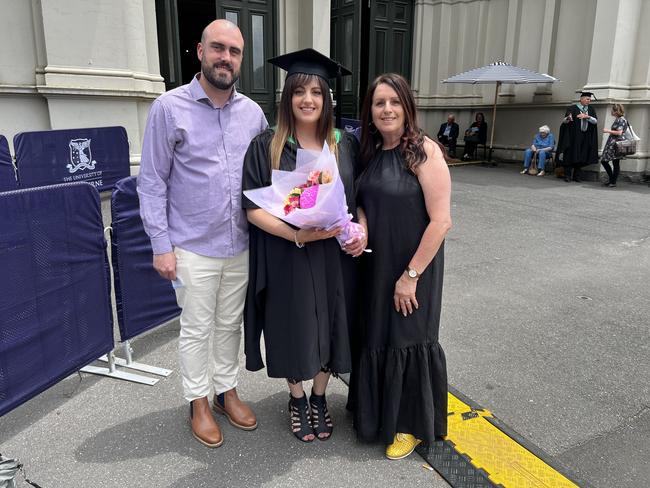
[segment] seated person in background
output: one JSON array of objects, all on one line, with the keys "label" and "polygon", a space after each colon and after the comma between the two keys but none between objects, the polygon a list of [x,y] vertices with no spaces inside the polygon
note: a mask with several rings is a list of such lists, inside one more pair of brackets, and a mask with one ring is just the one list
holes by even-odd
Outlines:
[{"label": "seated person in background", "polygon": [[440,143],[445,146],[448,146],[448,156],[455,158],[456,156],[456,145],[459,134],[459,127],[457,123],[455,123],[455,116],[451,112],[448,116],[446,123],[441,124],[440,128],[437,134],[437,138]]},{"label": "seated person in background", "polygon": [[487,124],[485,121],[484,115],[481,111],[475,114],[475,120],[465,132],[464,136],[465,146],[463,160],[468,160],[475,154],[477,146],[480,144],[485,145],[487,137]]},{"label": "seated person in background", "polygon": [[521,174],[525,174],[529,173],[531,161],[534,153],[537,153],[538,157],[537,168],[539,171],[536,176],[545,176],[545,161],[547,156],[551,154],[555,145],[554,137],[547,125],[544,125],[539,128],[539,132],[535,137],[533,143],[529,148],[525,150],[524,157],[524,168],[521,172]]}]

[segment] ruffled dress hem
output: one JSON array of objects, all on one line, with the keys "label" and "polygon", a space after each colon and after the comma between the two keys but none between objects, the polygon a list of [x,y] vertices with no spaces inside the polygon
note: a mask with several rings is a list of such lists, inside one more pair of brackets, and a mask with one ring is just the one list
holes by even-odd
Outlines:
[{"label": "ruffled dress hem", "polygon": [[443,349],[437,341],[400,348],[381,348],[370,350],[363,350],[360,357],[358,395],[356,399],[355,427],[360,441],[381,441],[386,444],[392,443],[396,432],[409,433],[427,443],[433,442],[436,437],[447,435],[447,386],[446,361]]}]

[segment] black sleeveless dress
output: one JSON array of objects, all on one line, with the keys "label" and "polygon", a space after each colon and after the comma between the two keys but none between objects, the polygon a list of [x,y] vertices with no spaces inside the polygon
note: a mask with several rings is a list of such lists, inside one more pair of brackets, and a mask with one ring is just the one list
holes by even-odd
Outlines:
[{"label": "black sleeveless dress", "polygon": [[354,410],[355,427],[360,440],[380,440],[387,444],[392,443],[396,432],[413,434],[416,438],[429,442],[447,433],[447,379],[445,355],[438,341],[444,263],[444,242],[431,263],[419,277],[416,294],[420,308],[407,317],[395,311],[393,299],[395,283],[408,265],[430,220],[426,209],[423,191],[416,176],[405,168],[404,160],[399,148],[379,152],[357,180],[357,205],[365,210],[368,222],[368,246],[373,252],[363,254],[359,284],[361,296],[360,354],[356,360],[350,405]]}]

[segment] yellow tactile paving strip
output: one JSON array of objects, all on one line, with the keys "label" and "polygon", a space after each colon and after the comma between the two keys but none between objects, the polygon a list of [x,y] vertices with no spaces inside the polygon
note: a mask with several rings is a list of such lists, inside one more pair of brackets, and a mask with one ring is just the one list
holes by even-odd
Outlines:
[{"label": "yellow tactile paving strip", "polygon": [[574,488],[578,486],[541,459],[518,443],[486,419],[494,417],[488,410],[474,409],[449,392],[448,399],[448,435],[445,439],[453,443],[457,452],[469,457],[472,465],[485,471],[492,483],[508,488]]}]

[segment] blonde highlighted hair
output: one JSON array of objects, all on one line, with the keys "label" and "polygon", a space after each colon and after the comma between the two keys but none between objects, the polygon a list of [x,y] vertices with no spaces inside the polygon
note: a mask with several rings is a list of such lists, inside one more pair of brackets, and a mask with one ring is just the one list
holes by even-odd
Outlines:
[{"label": "blonde highlighted hair", "polygon": [[612,112],[618,117],[623,117],[625,114],[625,110],[622,104],[612,104]]},{"label": "blonde highlighted hair", "polygon": [[292,108],[292,96],[298,88],[307,86],[312,80],[316,80],[320,87],[323,99],[322,113],[317,125],[317,135],[319,139],[326,142],[332,152],[338,157],[334,125],[332,100],[327,82],[319,76],[300,73],[296,73],[286,78],[278,108],[277,125],[270,146],[271,169],[279,169],[282,152],[287,141],[291,138],[296,139],[295,128],[295,120]]}]

